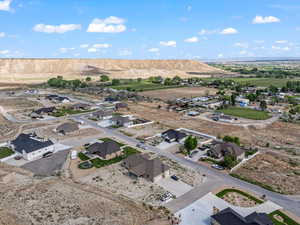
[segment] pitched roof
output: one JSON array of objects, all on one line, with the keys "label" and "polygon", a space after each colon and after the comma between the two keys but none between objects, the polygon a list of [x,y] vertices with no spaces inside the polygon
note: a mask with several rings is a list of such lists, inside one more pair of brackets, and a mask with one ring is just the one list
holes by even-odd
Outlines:
[{"label": "pitched roof", "polygon": [[93,116],[97,117],[101,117],[108,116],[112,115],[113,111],[109,110],[99,110],[97,111],[92,113]]},{"label": "pitched roof", "polygon": [[227,208],[223,210],[216,214],[211,216],[214,220],[215,220],[221,225],[273,225],[272,221],[271,221],[265,213],[254,213],[244,218],[239,214],[231,208]]},{"label": "pitched roof", "polygon": [[171,139],[176,139],[177,141],[182,139],[186,137],[187,135],[185,133],[172,129],[170,129],[162,133],[162,136],[166,136],[168,139],[173,140]]},{"label": "pitched roof", "polygon": [[98,154],[100,157],[105,158],[106,158],[107,155],[121,151],[120,147],[116,142],[112,141],[109,140],[101,143],[97,142],[89,146],[87,150],[92,154]]},{"label": "pitched roof", "polygon": [[217,152],[215,153],[219,154],[221,153],[222,155],[231,154],[237,157],[243,154],[244,152],[244,150],[240,148],[237,144],[229,142],[214,142],[215,145],[214,146],[212,149],[212,151]]},{"label": "pitched roof", "polygon": [[118,116],[116,116],[112,118],[111,121],[113,121],[117,122],[117,123],[122,125],[131,121],[130,120],[128,117]]},{"label": "pitched roof", "polygon": [[46,108],[41,108],[37,110],[33,111],[34,113],[39,114],[46,113],[50,113],[54,111],[55,110],[57,109],[54,107],[48,107]]},{"label": "pitched roof", "polygon": [[54,144],[51,140],[44,141],[44,140],[38,137],[34,134],[25,134],[23,133],[19,135],[15,140],[11,141],[11,143],[14,147],[14,150],[20,153],[23,153],[23,150],[27,153],[33,152],[40,149],[50,146]]},{"label": "pitched roof", "polygon": [[58,126],[56,129],[57,132],[68,133],[73,132],[79,129],[79,125],[77,123],[67,122],[68,123],[64,123]]}]

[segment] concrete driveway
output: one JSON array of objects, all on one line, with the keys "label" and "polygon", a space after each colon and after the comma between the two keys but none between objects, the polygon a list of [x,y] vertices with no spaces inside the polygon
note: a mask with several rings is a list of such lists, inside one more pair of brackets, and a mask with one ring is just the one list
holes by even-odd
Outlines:
[{"label": "concrete driveway", "polygon": [[60,171],[62,168],[68,156],[69,152],[69,150],[65,150],[56,153],[52,156],[48,158],[44,158],[33,161],[26,164],[21,167],[22,168],[28,170],[32,172],[36,175],[43,176],[50,176],[55,174],[55,172]]},{"label": "concrete driveway", "polygon": [[193,189],[193,187],[181,181],[180,180],[176,181],[170,178],[164,178],[155,183],[157,184],[177,197],[178,197],[188,192]]},{"label": "concrete driveway", "polygon": [[161,150],[164,150],[170,148],[179,144],[178,142],[173,142],[171,143],[164,141],[162,142],[158,145],[155,147],[158,148]]}]

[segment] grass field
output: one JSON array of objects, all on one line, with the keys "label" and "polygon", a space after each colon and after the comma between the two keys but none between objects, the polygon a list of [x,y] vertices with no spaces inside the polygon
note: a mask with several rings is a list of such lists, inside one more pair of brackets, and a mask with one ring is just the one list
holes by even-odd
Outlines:
[{"label": "grass field", "polygon": [[[269,215],[271,219],[274,224],[275,225],[299,225],[299,223],[298,223],[282,212],[278,210],[270,214]],[[278,216],[282,218],[283,219],[283,223],[282,221],[278,221],[275,216]]]},{"label": "grass field", "polygon": [[94,110],[81,110],[65,109],[56,109],[58,110],[50,115],[52,116],[57,117],[61,117],[64,116],[77,114],[91,112],[96,111]]},{"label": "grass field", "polygon": [[14,154],[14,151],[11,149],[7,147],[0,147],[0,159],[5,158],[9,156]]},{"label": "grass field", "polygon": [[[286,82],[289,81],[294,80],[292,79],[285,79],[267,78],[248,78],[244,77],[246,78],[222,78],[222,80],[232,80],[238,83],[243,84],[247,84],[254,85],[260,87],[268,87],[271,85],[275,86],[279,88],[280,88],[286,85]],[[217,78],[204,78],[204,80],[214,80]],[[300,80],[298,79],[294,79],[296,81],[296,80]]]},{"label": "grass field", "polygon": [[255,120],[265,120],[270,118],[269,114],[268,113],[264,111],[260,111],[252,109],[246,108],[234,107],[230,107],[230,108],[219,110],[218,111],[223,113],[227,115],[238,117]]},{"label": "grass field", "polygon": [[144,91],[157,90],[161,89],[176,88],[180,87],[182,86],[174,85],[169,85],[157,84],[144,80],[140,82],[132,82],[128,84],[124,84],[109,86],[112,88],[119,90],[129,90],[141,92]]}]

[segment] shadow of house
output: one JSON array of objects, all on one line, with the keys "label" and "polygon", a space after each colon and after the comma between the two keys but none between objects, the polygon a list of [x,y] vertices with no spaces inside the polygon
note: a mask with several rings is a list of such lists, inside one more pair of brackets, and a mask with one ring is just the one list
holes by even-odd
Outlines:
[{"label": "shadow of house", "polygon": [[135,177],[142,177],[153,182],[155,182],[165,177],[169,177],[170,175],[170,168],[166,165],[161,162],[158,158],[152,159],[150,159],[149,155],[145,154],[134,154],[136,155],[131,155],[124,160],[123,159],[122,166],[128,169],[130,175],[134,176]]},{"label": "shadow of house", "polygon": [[99,156],[100,157],[105,160],[109,160],[119,156],[122,155],[122,151],[120,147],[116,142],[112,141],[106,141],[102,143],[97,142],[91,145],[87,148],[87,150],[90,154],[94,154]]}]

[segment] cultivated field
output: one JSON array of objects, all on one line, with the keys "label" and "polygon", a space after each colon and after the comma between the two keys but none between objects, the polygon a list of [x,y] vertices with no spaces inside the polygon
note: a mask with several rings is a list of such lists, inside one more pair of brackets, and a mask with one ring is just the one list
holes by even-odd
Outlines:
[{"label": "cultivated field", "polygon": [[264,111],[260,111],[252,109],[247,108],[233,107],[232,107],[224,109],[218,111],[221,112],[227,115],[249,119],[254,120],[265,120],[270,118],[269,114],[268,113]]},{"label": "cultivated field", "polygon": [[184,88],[176,88],[160,90],[150,91],[143,92],[140,94],[146,97],[157,98],[164,100],[173,100],[178,98],[182,98],[186,97],[186,98],[203,96],[208,95],[212,95],[216,93],[218,91],[217,90],[213,88],[199,87],[188,87]]}]

